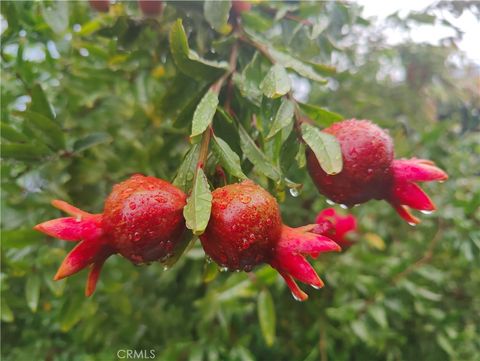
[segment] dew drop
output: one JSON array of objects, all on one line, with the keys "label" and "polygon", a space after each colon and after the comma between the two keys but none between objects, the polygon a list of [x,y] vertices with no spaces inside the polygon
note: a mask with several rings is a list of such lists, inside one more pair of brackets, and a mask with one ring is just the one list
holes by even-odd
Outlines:
[{"label": "dew drop", "polygon": [[344,204],[340,204],[339,206],[343,209],[348,209],[348,206]]},{"label": "dew drop", "polygon": [[292,197],[297,197],[299,196],[299,192],[298,189],[294,188],[290,188],[289,191]]},{"label": "dew drop", "polygon": [[212,260],[210,256],[206,256],[206,261],[208,264],[212,263]]},{"label": "dew drop", "polygon": [[372,168],[368,168],[367,172],[368,174],[372,174],[373,173],[373,169]]},{"label": "dew drop", "polygon": [[311,284],[310,286],[315,289],[317,290],[321,288],[322,287],[320,287],[316,285]]},{"label": "dew drop", "polygon": [[413,222],[408,222],[409,225],[413,227],[415,227],[417,224]]},{"label": "dew drop", "polygon": [[295,300],[300,302],[302,300],[298,297],[292,292],[292,295]]},{"label": "dew drop", "polygon": [[434,212],[433,210],[427,211],[429,210],[420,210],[421,213],[427,215],[434,213]]},{"label": "dew drop", "polygon": [[330,205],[335,205],[336,203],[329,199],[326,199],[326,203]]},{"label": "dew drop", "polygon": [[163,267],[163,271],[165,271],[169,270],[170,267],[168,265],[164,265]]},{"label": "dew drop", "polygon": [[229,270],[228,267],[220,267],[220,272],[227,272]]},{"label": "dew drop", "polygon": [[141,238],[141,234],[139,232],[135,232],[133,237],[133,241],[136,242],[138,242]]}]

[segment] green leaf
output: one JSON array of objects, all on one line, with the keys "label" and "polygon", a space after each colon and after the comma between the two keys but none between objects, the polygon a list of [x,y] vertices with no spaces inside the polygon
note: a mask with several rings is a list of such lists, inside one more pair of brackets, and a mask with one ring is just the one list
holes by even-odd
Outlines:
[{"label": "green leaf", "polygon": [[214,153],[218,158],[221,164],[226,170],[230,174],[237,178],[242,179],[247,179],[241,168],[239,156],[235,153],[225,141],[215,136],[214,135],[212,145],[212,149]]},{"label": "green leaf", "polygon": [[2,296],[1,305],[1,321],[4,322],[13,322],[14,320],[14,315],[11,309],[6,301],[5,301]]},{"label": "green leaf", "polygon": [[73,146],[73,150],[78,153],[97,145],[100,144],[104,143],[109,142],[113,139],[111,137],[108,133],[100,132],[95,132],[97,133],[92,133],[86,136],[75,141],[74,145]]},{"label": "green leaf", "polygon": [[276,114],[271,128],[270,129],[269,133],[266,138],[269,139],[271,138],[281,130],[291,124],[293,116],[294,116],[295,104],[291,101],[289,99],[283,98],[280,106]]},{"label": "green leaf", "polygon": [[323,132],[313,126],[304,123],[301,127],[303,138],[307,144],[313,151],[322,169],[328,174],[333,175],[341,172],[343,165],[342,155],[340,145],[334,136]]},{"label": "green leaf", "polygon": [[35,244],[45,237],[41,233],[30,228],[21,228],[23,229],[3,230],[2,228],[1,232],[2,248],[4,249],[17,248],[23,248],[29,245]]},{"label": "green leaf", "polygon": [[251,29],[257,32],[264,32],[270,29],[273,25],[273,21],[270,19],[251,11],[246,12],[242,12],[241,16],[242,18],[242,24],[246,27]]},{"label": "green leaf", "polygon": [[219,102],[217,93],[211,90],[209,90],[201,100],[196,109],[193,116],[191,137],[193,137],[202,134],[208,127],[211,123]]},{"label": "green leaf", "polygon": [[25,291],[26,301],[28,306],[32,312],[36,312],[37,310],[39,298],[40,290],[40,279],[37,274],[33,273],[27,279],[25,286]]},{"label": "green leaf", "polygon": [[187,37],[181,19],[178,19],[171,28],[169,35],[170,49],[176,65],[182,72],[191,77],[198,79],[211,78],[219,75],[228,69],[228,63],[222,61],[222,62],[209,61],[201,58],[198,54],[189,48]]},{"label": "green leaf", "polygon": [[28,125],[34,129],[43,142],[50,146],[51,148],[56,150],[65,148],[65,144],[64,133],[62,129],[58,124],[58,123],[43,115],[42,114],[30,111],[25,111],[16,113],[18,115],[22,116],[26,121]]},{"label": "green leaf", "polygon": [[1,122],[0,125],[0,131],[1,137],[7,140],[14,142],[26,142],[30,139],[28,137],[17,130],[8,124]]},{"label": "green leaf", "polygon": [[55,116],[53,112],[52,108],[42,88],[39,84],[35,84],[31,91],[31,95],[32,101],[29,110],[43,115],[52,120],[55,120]]},{"label": "green leaf", "polygon": [[290,91],[291,87],[291,81],[284,67],[276,63],[270,70],[265,77],[261,83],[260,87],[264,95],[270,98],[277,98],[284,95]]},{"label": "green leaf", "polygon": [[67,28],[69,24],[69,6],[68,1],[54,1],[46,5],[43,3],[41,3],[41,8],[43,17],[45,21],[49,26],[55,33],[63,33]]},{"label": "green leaf", "polygon": [[275,340],[276,326],[276,316],[274,304],[270,293],[266,288],[259,293],[258,300],[257,304],[258,316],[263,337],[265,341],[268,346],[272,346]]},{"label": "green leaf", "polygon": [[210,217],[212,197],[207,179],[202,169],[198,167],[196,176],[191,194],[187,200],[187,202],[183,212],[186,222],[186,226],[196,235],[200,235],[205,231]]},{"label": "green leaf", "polygon": [[188,192],[192,187],[192,183],[194,178],[195,170],[197,164],[199,149],[199,144],[194,144],[189,150],[186,154],[182,163],[179,168],[175,177],[172,184],[183,190],[184,192]]},{"label": "green leaf", "polygon": [[227,0],[220,1],[210,0],[204,0],[204,14],[205,18],[210,25],[218,32],[222,34],[228,34],[232,30],[232,26],[228,22],[231,5],[231,1]]},{"label": "green leaf", "polygon": [[282,145],[280,153],[280,165],[285,174],[289,170],[292,165],[299,150],[300,142],[298,141],[296,132],[292,131],[288,137]]},{"label": "green leaf", "polygon": [[243,152],[246,156],[254,165],[260,173],[273,180],[277,182],[281,181],[281,172],[271,163],[263,152],[259,149],[243,127],[240,124],[239,129],[241,148]]},{"label": "green leaf", "polygon": [[243,97],[247,98],[253,103],[258,106],[260,106],[262,99],[262,92],[260,89],[260,84],[265,76],[265,72],[263,71],[264,63],[264,59],[256,52],[252,59],[245,67],[240,75],[237,73],[234,74],[233,79],[236,85],[239,89]]},{"label": "green leaf", "polygon": [[327,80],[317,73],[313,67],[299,60],[288,54],[279,51],[271,47],[270,46],[269,51],[270,55],[275,59],[275,61],[282,65],[286,68],[290,69],[302,76],[315,81],[323,84],[327,83]]},{"label": "green leaf", "polygon": [[7,144],[1,143],[1,157],[5,159],[11,159],[28,161],[31,160],[39,160],[45,158],[53,153],[45,146],[41,144],[25,144],[15,143]]},{"label": "green leaf", "polygon": [[378,305],[373,305],[369,307],[368,312],[372,317],[382,328],[386,328],[388,327],[388,323],[386,313],[384,308]]},{"label": "green leaf", "polygon": [[343,116],[337,113],[329,111],[314,105],[303,103],[298,103],[302,111],[311,119],[321,126],[326,127],[330,126],[334,123],[345,119]]},{"label": "green leaf", "polygon": [[203,281],[204,283],[208,283],[214,280],[217,276],[219,272],[216,263],[209,261],[210,262],[206,262],[204,269],[203,277]]},{"label": "green leaf", "polygon": [[61,331],[64,332],[68,332],[75,324],[79,322],[84,314],[84,306],[82,298],[76,297],[78,298],[71,298],[66,302],[64,304],[61,310],[59,322]]}]

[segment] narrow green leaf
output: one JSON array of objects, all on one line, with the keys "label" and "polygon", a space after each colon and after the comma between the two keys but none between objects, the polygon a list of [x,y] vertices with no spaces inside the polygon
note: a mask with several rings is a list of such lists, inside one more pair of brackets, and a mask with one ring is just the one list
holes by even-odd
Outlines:
[{"label": "narrow green leaf", "polygon": [[388,323],[386,314],[385,309],[379,305],[373,305],[368,308],[368,312],[372,317],[382,328],[386,328],[388,327]]},{"label": "narrow green leaf", "polygon": [[280,153],[280,165],[284,173],[288,171],[294,162],[296,156],[299,150],[300,142],[298,141],[296,132],[292,131],[288,137],[282,145]]},{"label": "narrow green leaf", "polygon": [[68,332],[74,325],[80,321],[85,311],[84,309],[83,298],[73,298],[75,299],[70,298],[67,302],[65,302],[61,310],[59,322],[61,331],[64,332]]},{"label": "narrow green leaf", "polygon": [[1,321],[4,322],[13,322],[14,320],[14,315],[11,309],[6,301],[5,301],[2,296],[1,305]]},{"label": "narrow green leaf", "polygon": [[202,134],[208,127],[211,123],[217,107],[219,103],[218,95],[215,91],[209,90],[201,100],[196,109],[193,116],[191,137],[193,137]]},{"label": "narrow green leaf", "polygon": [[327,81],[315,71],[313,67],[299,60],[288,54],[284,53],[270,47],[270,55],[279,63],[285,67],[290,69],[302,76],[320,83],[326,83]]},{"label": "narrow green leaf", "polygon": [[43,3],[41,3],[41,8],[43,17],[45,21],[54,32],[58,34],[64,32],[67,28],[69,24],[69,6],[68,1],[55,1],[46,5]]},{"label": "narrow green leaf", "polygon": [[14,142],[25,142],[29,140],[29,138],[8,124],[1,122],[0,125],[0,131],[1,137],[7,140]]},{"label": "narrow green leaf", "polygon": [[217,276],[219,272],[216,263],[210,261],[205,264],[203,276],[203,281],[204,283],[208,283],[214,280]]},{"label": "narrow green leaf", "polygon": [[78,153],[97,145],[103,143],[110,142],[112,139],[108,133],[101,132],[97,132],[88,135],[75,141],[74,145],[73,146],[73,150]]},{"label": "narrow green leaf", "polygon": [[263,152],[259,149],[255,143],[248,134],[244,128],[240,124],[239,129],[241,148],[243,152],[246,156],[254,165],[260,173],[273,180],[277,182],[281,180],[281,173],[268,159]]},{"label": "narrow green leaf", "polygon": [[332,135],[322,132],[316,127],[304,123],[301,127],[303,138],[307,144],[313,151],[322,169],[328,174],[332,175],[337,174],[342,170],[343,164],[341,149],[337,139]]},{"label": "narrow green leaf", "polygon": [[281,130],[291,124],[293,116],[294,116],[295,104],[291,101],[289,99],[283,98],[280,106],[276,114],[271,128],[266,138],[269,139],[271,138]]},{"label": "narrow green leaf", "polygon": [[215,136],[214,135],[212,145],[212,149],[214,153],[218,158],[221,164],[226,170],[230,174],[237,178],[242,179],[247,179],[241,168],[239,156],[235,153],[225,141]]},{"label": "narrow green leaf", "polygon": [[266,288],[259,293],[257,305],[258,316],[263,337],[265,341],[268,346],[272,346],[275,340],[276,328],[276,316],[275,309],[272,297],[270,293]]},{"label": "narrow green leaf", "polygon": [[175,177],[172,184],[183,190],[184,192],[188,192],[192,187],[192,183],[194,178],[195,168],[197,163],[199,150],[199,144],[194,144],[189,150],[186,154],[182,163],[179,168]]},{"label": "narrow green leaf", "polygon": [[187,200],[187,202],[183,212],[186,222],[186,226],[196,235],[200,235],[205,231],[210,217],[212,197],[207,179],[202,169],[198,167],[196,177],[191,194]]},{"label": "narrow green leaf", "polygon": [[55,116],[53,112],[52,108],[42,88],[39,84],[35,84],[31,91],[31,95],[32,101],[29,110],[33,112],[39,113],[43,115],[52,120],[55,120]]},{"label": "narrow green leaf", "polygon": [[258,106],[260,106],[262,99],[262,92],[260,88],[260,84],[264,78],[267,71],[262,69],[265,67],[264,59],[256,52],[251,61],[246,65],[241,74],[235,73],[233,77],[234,83],[239,89],[243,97],[247,98],[253,103]]},{"label": "narrow green leaf", "polygon": [[52,148],[56,150],[65,148],[65,144],[64,133],[62,129],[58,124],[58,123],[43,115],[39,113],[31,111],[23,111],[16,114],[23,116],[29,126],[34,129],[43,142],[50,146]]},{"label": "narrow green leaf", "polygon": [[5,159],[26,160],[24,161],[33,160],[39,160],[45,158],[53,153],[45,146],[41,144],[25,144],[15,143],[7,144],[1,143],[1,157]]},{"label": "narrow green leaf", "polygon": [[327,127],[336,122],[345,119],[343,116],[337,113],[329,111],[314,105],[303,103],[299,103],[300,109],[311,119],[321,126]]},{"label": "narrow green leaf", "polygon": [[189,48],[187,37],[181,19],[178,19],[171,28],[169,35],[170,50],[176,65],[184,74],[197,79],[211,78],[219,75],[223,72],[228,69],[228,63],[224,62],[216,62],[203,59],[195,52]]},{"label": "narrow green leaf", "polygon": [[231,1],[227,0],[220,1],[210,0],[205,0],[204,3],[204,14],[205,18],[212,27],[214,29],[218,32],[222,34],[228,34],[232,30],[232,26],[228,22],[229,15],[231,6]]},{"label": "narrow green leaf", "polygon": [[269,71],[261,83],[260,87],[264,95],[270,98],[277,98],[284,95],[290,91],[291,87],[291,81],[284,67],[276,63]]},{"label": "narrow green leaf", "polygon": [[32,312],[36,312],[38,305],[40,290],[40,279],[38,275],[36,274],[31,274],[27,279],[25,287],[25,291],[26,301],[28,306],[31,310]]},{"label": "narrow green leaf", "polygon": [[273,25],[273,21],[269,18],[260,15],[251,11],[246,12],[242,12],[241,16],[242,18],[242,24],[246,27],[251,29],[257,32],[264,32],[270,29]]}]

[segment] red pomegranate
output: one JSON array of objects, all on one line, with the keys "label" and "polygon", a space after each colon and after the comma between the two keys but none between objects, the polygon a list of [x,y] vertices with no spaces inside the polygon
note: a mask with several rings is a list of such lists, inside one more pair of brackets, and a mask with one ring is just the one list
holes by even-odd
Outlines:
[{"label": "red pomegranate", "polygon": [[162,1],[160,0],[138,0],[138,4],[144,16],[157,16],[161,14],[163,9],[162,6]]},{"label": "red pomegranate", "polygon": [[90,3],[91,8],[99,12],[108,12],[109,10],[110,1],[108,0],[89,0],[89,5]]},{"label": "red pomegranate", "polygon": [[186,195],[180,190],[165,180],[136,174],[125,181],[114,186],[112,191],[105,202],[103,214],[91,214],[58,200],[52,201],[53,206],[67,213],[71,217],[59,218],[36,225],[35,229],[48,235],[68,241],[80,241],[76,247],[67,255],[54,278],[58,280],[69,276],[91,265],[92,267],[87,282],[86,293],[87,297],[94,292],[101,268],[105,260],[114,253],[118,253],[137,265],[154,261],[164,261],[173,255],[176,246],[181,239],[185,228],[185,223],[182,212],[186,202]]},{"label": "red pomegranate", "polygon": [[416,224],[421,221],[410,213],[409,207],[415,209],[426,212],[430,212],[436,209],[434,204],[422,189],[414,182],[431,181],[443,181],[448,178],[447,174],[436,166],[431,161],[420,159],[394,159],[394,149],[393,142],[388,133],[370,121],[353,119],[336,123],[323,131],[335,136],[340,144],[343,157],[343,169],[339,174],[329,175],[323,171],[318,162],[313,151],[307,148],[307,162],[309,172],[320,193],[336,203],[352,206],[374,199],[385,199],[394,207],[401,217],[411,224]]},{"label": "red pomegranate", "polygon": [[205,232],[199,237],[206,254],[221,266],[233,270],[249,271],[259,264],[268,263],[282,275],[297,300],[304,300],[309,297],[298,287],[293,278],[317,288],[323,287],[323,283],[315,271],[305,258],[305,254],[317,257],[321,252],[339,251],[340,247],[332,240],[324,236],[311,232],[316,225],[311,225],[298,228],[290,228],[282,223],[279,208],[275,198],[262,188],[251,181],[245,181],[241,183],[228,185],[217,189],[212,193],[212,207],[210,220]]},{"label": "red pomegranate", "polygon": [[250,2],[249,1],[237,0],[233,0],[232,3],[232,8],[233,12],[237,14],[241,14],[242,12],[246,12],[250,11],[252,6]]}]

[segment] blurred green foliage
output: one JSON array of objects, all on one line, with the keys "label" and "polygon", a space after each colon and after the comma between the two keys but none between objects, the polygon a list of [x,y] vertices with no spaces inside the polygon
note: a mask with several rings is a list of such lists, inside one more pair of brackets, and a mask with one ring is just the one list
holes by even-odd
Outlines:
[{"label": "blurred green foliage", "polygon": [[[327,284],[323,290],[309,292],[310,298],[305,304],[294,301],[276,272],[266,266],[249,273],[223,273],[206,260],[198,243],[166,272],[160,264],[137,268],[118,256],[107,261],[96,295],[88,299],[83,296],[84,273],[55,283],[51,279],[71,245],[33,232],[32,225],[61,215],[49,205],[50,199],[61,198],[91,212],[99,212],[113,184],[137,172],[172,180],[185,189],[191,187],[189,173],[199,147],[188,142],[193,114],[211,82],[224,72],[235,39],[225,21],[225,11],[200,2],[168,2],[161,17],[143,17],[134,1],[112,4],[109,13],[95,13],[86,2],[1,2],[3,28],[1,50],[2,219],[1,280],[2,360],[116,360],[118,350],[154,350],[158,360],[478,360],[480,352],[480,211],[480,127],[479,65],[469,63],[456,48],[460,32],[436,45],[404,42],[391,46],[375,25],[361,16],[361,7],[338,2],[257,2],[251,11],[241,14],[245,34],[266,48],[280,67],[275,67],[248,42],[240,42],[237,66],[231,85],[220,93],[220,105],[212,122],[217,137],[205,171],[213,187],[223,184],[214,167],[219,161],[227,170],[227,180],[232,182],[246,174],[273,192],[281,202],[284,221],[291,226],[313,222],[317,212],[326,207],[325,199],[316,192],[305,170],[302,146],[296,141],[289,118],[276,112],[291,85],[304,113],[322,127],[344,117],[373,119],[388,130],[395,139],[397,156],[431,158],[450,174],[449,182],[425,186],[439,208],[434,215],[422,215],[423,223],[413,229],[402,221],[386,203],[372,202],[351,210],[359,219],[358,244],[341,254],[322,256],[314,265]],[[432,25],[450,26],[439,9],[457,15],[469,11],[479,16],[478,2],[440,3],[423,12],[391,16],[387,27],[404,29]],[[223,107],[232,107],[237,119],[232,119]],[[234,159],[232,151],[240,157],[241,169]],[[292,77],[285,78],[285,67]]]}]

